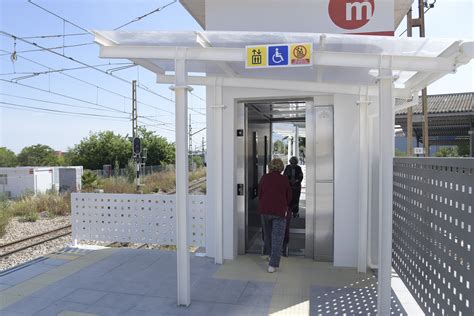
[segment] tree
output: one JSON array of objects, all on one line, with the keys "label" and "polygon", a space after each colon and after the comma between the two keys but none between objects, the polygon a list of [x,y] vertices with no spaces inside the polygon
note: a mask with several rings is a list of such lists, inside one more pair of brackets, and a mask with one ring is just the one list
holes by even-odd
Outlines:
[{"label": "tree", "polygon": [[111,131],[102,131],[104,132],[92,133],[78,144],[69,150],[68,157],[73,165],[81,165],[86,169],[91,169],[93,170],[102,169],[105,164],[113,165],[117,160],[120,165],[126,165],[131,155],[131,143],[128,138],[117,134]]},{"label": "tree", "polygon": [[55,154],[55,151],[50,147],[46,145],[38,144],[23,148],[21,152],[18,154],[17,158],[19,165],[24,166],[53,166],[58,165],[58,158]]},{"label": "tree", "polygon": [[287,150],[286,145],[282,140],[278,140],[274,142],[274,153],[283,154],[287,154]]},{"label": "tree", "polygon": [[456,147],[443,147],[439,149],[435,154],[436,157],[459,157],[459,155]]},{"label": "tree", "polygon": [[175,158],[175,149],[174,144],[170,143],[163,137],[155,135],[154,132],[150,131],[145,128],[141,127],[138,132],[139,136],[142,140],[142,149],[147,148],[147,158],[146,165],[161,165],[174,164]]},{"label": "tree", "polygon": [[0,167],[14,167],[18,164],[17,159],[17,158],[14,152],[10,150],[5,147],[0,147]]},{"label": "tree", "polygon": [[458,152],[459,156],[464,157],[469,157],[470,155],[470,145],[469,143],[467,144],[458,145]]}]

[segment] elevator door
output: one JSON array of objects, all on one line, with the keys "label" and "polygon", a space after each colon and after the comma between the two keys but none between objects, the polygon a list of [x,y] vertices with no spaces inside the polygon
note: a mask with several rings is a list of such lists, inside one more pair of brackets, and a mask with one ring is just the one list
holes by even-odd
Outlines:
[{"label": "elevator door", "polygon": [[261,178],[267,171],[267,166],[270,158],[268,154],[270,151],[268,147],[271,130],[271,123],[258,123],[248,122],[247,127],[246,160],[247,187],[246,202],[246,252],[257,253],[261,252],[261,243],[262,235],[260,214],[258,212],[258,185]]},{"label": "elevator door", "polygon": [[333,106],[308,106],[306,114],[307,124],[307,152],[306,156],[307,164],[307,214],[306,237],[306,256],[319,261],[333,261],[334,227],[334,127]]}]

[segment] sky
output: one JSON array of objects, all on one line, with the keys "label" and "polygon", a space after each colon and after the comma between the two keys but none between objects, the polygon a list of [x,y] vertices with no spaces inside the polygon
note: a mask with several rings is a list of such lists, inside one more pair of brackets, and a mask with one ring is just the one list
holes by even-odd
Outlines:
[{"label": "sky", "polygon": [[[74,46],[56,50],[60,54],[74,58],[83,63],[96,66],[103,71],[111,71],[119,79],[90,68],[48,73],[44,71],[76,68],[84,65],[46,51],[22,52],[38,48],[9,36],[0,35],[0,147],[4,146],[18,153],[23,147],[39,143],[48,145],[56,150],[65,151],[93,132],[111,130],[122,135],[131,134],[131,87],[130,82],[136,79],[141,87],[137,90],[139,116],[141,125],[174,142],[174,96],[168,85],[157,85],[155,76],[147,70],[140,67],[132,67],[121,70],[116,68],[130,65],[130,61],[99,59],[99,46],[93,43],[93,35],[83,34],[87,30],[111,30],[159,7],[167,5],[172,0],[67,0],[32,0],[38,5],[75,24],[74,26],[30,3],[26,0],[0,0],[0,30],[14,36],[45,47]],[[426,13],[426,33],[428,37],[474,39],[474,0],[437,0],[435,7]],[[201,28],[179,3],[174,3],[159,11],[121,29],[125,30],[201,30]],[[428,88],[428,94],[436,94],[474,91],[474,63],[472,62],[453,75],[448,75]],[[203,87],[196,87],[189,99],[189,105],[193,132],[205,128],[205,91]],[[193,136],[193,147],[200,147],[205,130]],[[31,38],[36,36],[73,34],[65,37]],[[396,33],[396,37],[406,29],[404,20]],[[16,61],[12,62],[11,53],[15,48],[18,53]],[[62,112],[43,112],[40,107]],[[16,83],[6,82],[16,78]],[[33,73],[42,73],[29,78]]]}]

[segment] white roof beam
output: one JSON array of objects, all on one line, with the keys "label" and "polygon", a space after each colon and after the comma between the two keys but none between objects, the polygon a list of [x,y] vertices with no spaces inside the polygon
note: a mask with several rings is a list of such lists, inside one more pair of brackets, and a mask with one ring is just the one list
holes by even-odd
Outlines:
[{"label": "white roof beam", "polygon": [[141,66],[157,74],[164,74],[165,72],[163,69],[147,59],[141,59],[133,58],[129,60],[133,61],[136,64]]},{"label": "white roof beam", "polygon": [[[322,52],[316,51],[313,57],[313,64],[316,66],[334,66],[379,69],[386,69],[412,71],[439,72],[442,73],[455,71],[456,67],[454,58],[446,57],[427,57],[371,54],[340,52],[332,52],[326,51]],[[164,59],[175,60],[177,47],[145,46],[132,46],[120,45],[118,46],[102,46],[100,50],[100,57],[105,58],[122,58],[130,59],[134,58],[147,59]],[[185,59],[192,60],[235,62],[244,62],[246,57],[245,49],[241,48],[217,48],[213,47],[205,48],[189,47],[185,49],[186,54]]]},{"label": "white roof beam", "polygon": [[[188,76],[188,85],[194,85],[213,86],[217,79],[222,80],[222,86],[245,88],[254,88],[280,90],[288,90],[312,93],[334,93],[359,95],[360,91],[360,86],[354,85],[327,83],[303,81],[285,80],[257,79],[249,78],[214,77]],[[174,75],[157,75],[157,83],[172,84],[174,81]],[[402,98],[410,98],[411,94],[409,90],[401,89],[395,89],[395,96]],[[367,95],[374,96],[378,95],[378,86],[367,86]]]},{"label": "white roof beam", "polygon": [[[207,48],[212,47],[212,45],[205,35],[204,34],[200,32],[196,32],[196,42],[199,43],[202,47]],[[219,61],[221,62],[217,62],[218,67],[228,76],[233,77],[237,76],[237,75],[233,69],[225,62]]]}]

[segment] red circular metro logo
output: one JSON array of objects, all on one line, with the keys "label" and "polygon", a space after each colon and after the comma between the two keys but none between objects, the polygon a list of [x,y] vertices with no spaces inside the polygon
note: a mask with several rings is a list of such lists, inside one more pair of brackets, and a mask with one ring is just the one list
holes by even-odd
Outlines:
[{"label": "red circular metro logo", "polygon": [[338,26],[343,29],[352,30],[360,28],[368,23],[374,14],[375,10],[375,0],[330,0],[328,9],[331,20]]}]

